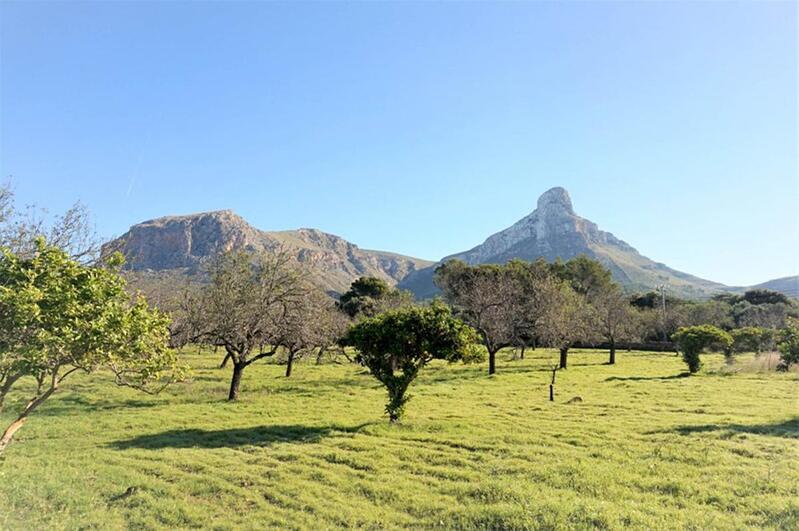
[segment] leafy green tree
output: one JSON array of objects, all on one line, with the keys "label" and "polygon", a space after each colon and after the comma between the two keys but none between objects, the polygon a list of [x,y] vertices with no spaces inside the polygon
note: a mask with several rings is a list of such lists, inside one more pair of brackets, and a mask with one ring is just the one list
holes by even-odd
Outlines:
[{"label": "leafy green tree", "polygon": [[132,302],[118,271],[122,261],[121,255],[112,256],[106,267],[88,267],[71,258],[61,249],[46,244],[43,238],[37,238],[33,251],[23,257],[4,247],[0,255],[0,409],[6,396],[17,383],[26,378],[36,381],[36,392],[0,437],[0,452],[9,445],[13,437],[35,410],[58,390],[69,376],[77,372],[92,373],[103,367],[113,373],[117,384],[134,387],[149,392],[157,392],[164,386],[182,378],[184,372],[177,362],[176,354],[168,346],[168,318],[158,310],[150,308],[142,297]]},{"label": "leafy green tree", "polygon": [[784,329],[780,331],[778,347],[781,357],[781,361],[778,366],[778,370],[785,371],[789,370],[791,365],[795,364],[799,364],[799,320],[793,318],[789,318]]},{"label": "leafy green tree", "polygon": [[371,317],[383,311],[409,305],[413,303],[413,295],[409,292],[399,290],[390,286],[384,280],[373,277],[360,277],[352,283],[350,289],[339,298],[339,308],[345,313],[353,318],[360,316]]},{"label": "leafy green tree", "polygon": [[734,329],[730,332],[733,339],[733,350],[736,352],[754,352],[758,355],[771,344],[773,347],[774,331],[770,329],[758,327],[745,327],[743,328]]},{"label": "leafy green tree", "polygon": [[473,329],[453,316],[449,307],[438,300],[426,307],[407,307],[386,312],[374,317],[365,319],[351,326],[342,342],[358,349],[357,361],[369,369],[372,375],[386,387],[389,399],[386,409],[391,423],[398,422],[410,397],[405,392],[423,367],[433,359],[444,359],[452,362],[469,356],[477,337]]},{"label": "leafy green tree", "polygon": [[783,293],[767,289],[755,289],[744,292],[743,299],[753,305],[770,304],[775,304],[779,303],[788,304],[792,301]]},{"label": "leafy green tree", "polygon": [[696,326],[682,327],[672,336],[683,356],[684,360],[688,366],[690,373],[696,373],[701,367],[700,353],[707,348],[718,348],[726,353],[729,352],[733,344],[733,339],[730,334],[712,325],[700,325]]},{"label": "leafy green tree", "polygon": [[553,272],[559,277],[569,282],[575,292],[586,297],[589,301],[612,289],[613,283],[611,273],[606,267],[599,262],[584,255],[580,255],[563,263],[555,262],[552,266]]}]

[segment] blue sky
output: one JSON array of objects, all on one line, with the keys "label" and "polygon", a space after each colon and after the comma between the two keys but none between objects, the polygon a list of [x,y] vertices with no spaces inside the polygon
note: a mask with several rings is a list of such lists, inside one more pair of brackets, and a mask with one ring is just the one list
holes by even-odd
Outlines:
[{"label": "blue sky", "polygon": [[120,235],[133,223],[163,215],[232,208],[260,229],[318,227],[361,245],[433,259],[471,247],[530,212],[543,190],[559,185],[568,188],[577,212],[617,235],[649,257],[695,275],[739,286],[799,272],[799,182],[797,163],[797,8],[794,2],[434,3],[83,3],[0,3],[0,178],[11,179],[20,200],[60,211],[79,199],[90,207],[101,235]]}]

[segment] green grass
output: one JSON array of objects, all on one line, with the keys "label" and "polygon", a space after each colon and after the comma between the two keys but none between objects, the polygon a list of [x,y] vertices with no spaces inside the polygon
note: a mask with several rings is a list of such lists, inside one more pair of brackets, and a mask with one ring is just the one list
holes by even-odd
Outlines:
[{"label": "green grass", "polygon": [[[556,354],[537,349],[523,361],[501,361],[496,377],[487,378],[485,367],[433,363],[416,382],[403,424],[390,427],[383,416],[384,390],[358,366],[300,364],[290,379],[283,378],[283,367],[266,363],[246,369],[240,402],[225,403],[229,371],[215,368],[220,358],[205,354],[186,356],[195,369],[193,381],[154,397],[111,385],[104,379],[78,377],[32,417],[0,462],[0,527],[5,529],[146,528],[244,528],[419,527],[515,529],[528,528],[799,528],[799,381],[796,374],[727,370],[720,355],[704,355],[704,371],[692,377],[678,377],[686,368],[674,354],[620,352],[617,366],[605,366],[606,353],[583,351],[570,355],[570,369],[559,373],[556,402],[548,402],[548,364]],[[132,485],[138,488],[130,497],[116,498]],[[20,391],[11,397],[12,407],[26,396]],[[566,404],[573,396],[582,396],[583,403]],[[746,355],[738,366],[754,367]]]}]

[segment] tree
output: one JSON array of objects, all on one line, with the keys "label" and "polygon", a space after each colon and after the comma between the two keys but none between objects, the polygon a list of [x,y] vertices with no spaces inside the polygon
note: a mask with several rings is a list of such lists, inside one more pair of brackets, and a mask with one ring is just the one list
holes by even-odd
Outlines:
[{"label": "tree", "polygon": [[371,317],[383,311],[409,305],[413,303],[413,295],[409,292],[399,290],[388,285],[384,280],[373,277],[360,277],[352,283],[350,289],[339,298],[339,308],[350,317],[354,318],[358,316]]},{"label": "tree", "polygon": [[583,296],[574,291],[568,283],[562,283],[553,294],[543,319],[542,336],[548,345],[559,350],[559,368],[566,369],[568,364],[567,357],[568,351],[576,341],[591,341],[596,335],[596,318],[592,313],[592,309]]},{"label": "tree", "polygon": [[99,241],[92,226],[88,209],[82,203],[76,203],[61,215],[50,218],[45,211],[34,206],[30,206],[21,211],[15,207],[13,190],[9,184],[0,184],[0,247],[8,248],[12,253],[28,258],[37,252],[37,239],[42,237],[52,246],[62,249],[73,259],[85,264],[96,262],[100,249]]},{"label": "tree", "polygon": [[132,303],[118,271],[122,263],[121,256],[112,256],[105,267],[88,267],[69,257],[66,252],[38,238],[33,251],[21,256],[4,247],[0,255],[0,407],[15,384],[26,377],[34,379],[37,385],[35,393],[0,437],[0,453],[6,448],[30,415],[56,392],[70,375],[77,372],[92,373],[103,367],[114,374],[116,383],[155,393],[166,385],[182,378],[184,369],[178,365],[175,353],[168,346],[168,318],[158,310],[150,308],[142,297]]},{"label": "tree", "polygon": [[437,267],[435,273],[435,282],[442,291],[446,300],[456,308],[458,316],[462,318],[477,331],[488,353],[489,361],[489,375],[494,374],[496,370],[496,354],[500,349],[511,345],[517,334],[517,324],[521,311],[520,287],[507,267],[496,265],[488,265],[470,266],[459,260],[452,260]]},{"label": "tree", "polygon": [[744,352],[749,351],[754,352],[758,355],[766,348],[770,345],[773,345],[774,335],[774,331],[770,329],[755,327],[745,327],[743,328],[733,329],[730,333],[733,339],[733,350],[736,352]]},{"label": "tree", "polygon": [[616,284],[596,296],[593,304],[599,332],[608,344],[609,348],[609,364],[615,364],[616,358],[616,346],[619,341],[630,340],[636,335],[638,321],[628,300]]},{"label": "tree", "polygon": [[743,299],[753,305],[770,304],[778,304],[776,303],[790,304],[790,299],[783,293],[767,289],[755,289],[744,292]]},{"label": "tree", "polygon": [[732,336],[728,333],[712,325],[699,325],[680,328],[673,336],[673,340],[677,343],[679,349],[682,353],[684,360],[688,366],[690,373],[696,373],[701,367],[700,353],[707,348],[715,347],[724,351],[725,355],[731,349],[733,342]]},{"label": "tree", "polygon": [[564,280],[568,281],[572,288],[579,294],[584,296],[590,302],[612,288],[613,284],[611,272],[599,262],[584,255],[581,255],[571,259],[564,264],[557,262],[553,263],[552,268],[556,275]]},{"label": "tree", "polygon": [[793,318],[789,318],[785,328],[780,331],[778,346],[781,358],[780,363],[777,368],[781,371],[788,371],[791,365],[799,364],[799,320]]},{"label": "tree", "polygon": [[386,312],[372,318],[365,319],[351,326],[343,340],[344,344],[358,349],[357,361],[363,365],[386,387],[389,399],[385,409],[392,424],[398,422],[410,397],[405,392],[423,367],[433,359],[444,359],[451,362],[467,357],[477,337],[473,329],[453,316],[449,307],[438,300],[426,307],[407,307]]},{"label": "tree", "polygon": [[333,321],[329,315],[338,312],[332,300],[319,290],[312,289],[292,303],[284,305],[283,311],[276,313],[275,332],[275,344],[283,347],[286,351],[287,355],[285,376],[290,378],[294,361],[313,350],[330,344],[334,338],[330,337],[332,330],[328,325]]},{"label": "tree", "polygon": [[224,347],[227,359],[232,361],[233,369],[228,397],[230,401],[237,400],[244,370],[257,360],[274,355],[278,347],[279,331],[276,324],[288,309],[300,303],[312,288],[307,281],[307,271],[301,270],[289,253],[278,250],[275,254],[235,252],[218,255],[209,267],[210,282],[196,291],[187,292],[181,313],[180,342],[204,342]]}]

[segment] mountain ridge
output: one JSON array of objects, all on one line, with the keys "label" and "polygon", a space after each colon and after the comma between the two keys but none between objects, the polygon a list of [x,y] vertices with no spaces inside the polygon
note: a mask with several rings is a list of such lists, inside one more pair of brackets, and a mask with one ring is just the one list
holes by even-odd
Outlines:
[{"label": "mountain ridge", "polygon": [[393,285],[413,271],[430,265],[434,262],[389,252],[362,249],[341,237],[312,228],[277,231],[265,231],[255,228],[232,210],[220,210],[193,214],[165,216],[144,221],[134,225],[123,235],[103,245],[103,255],[118,250],[126,257],[125,270],[131,272],[149,272],[180,271],[188,275],[196,274],[210,257],[218,253],[241,249],[256,251],[273,252],[283,248],[300,262],[308,265],[319,284],[327,290],[342,293],[358,276],[375,276]]}]

